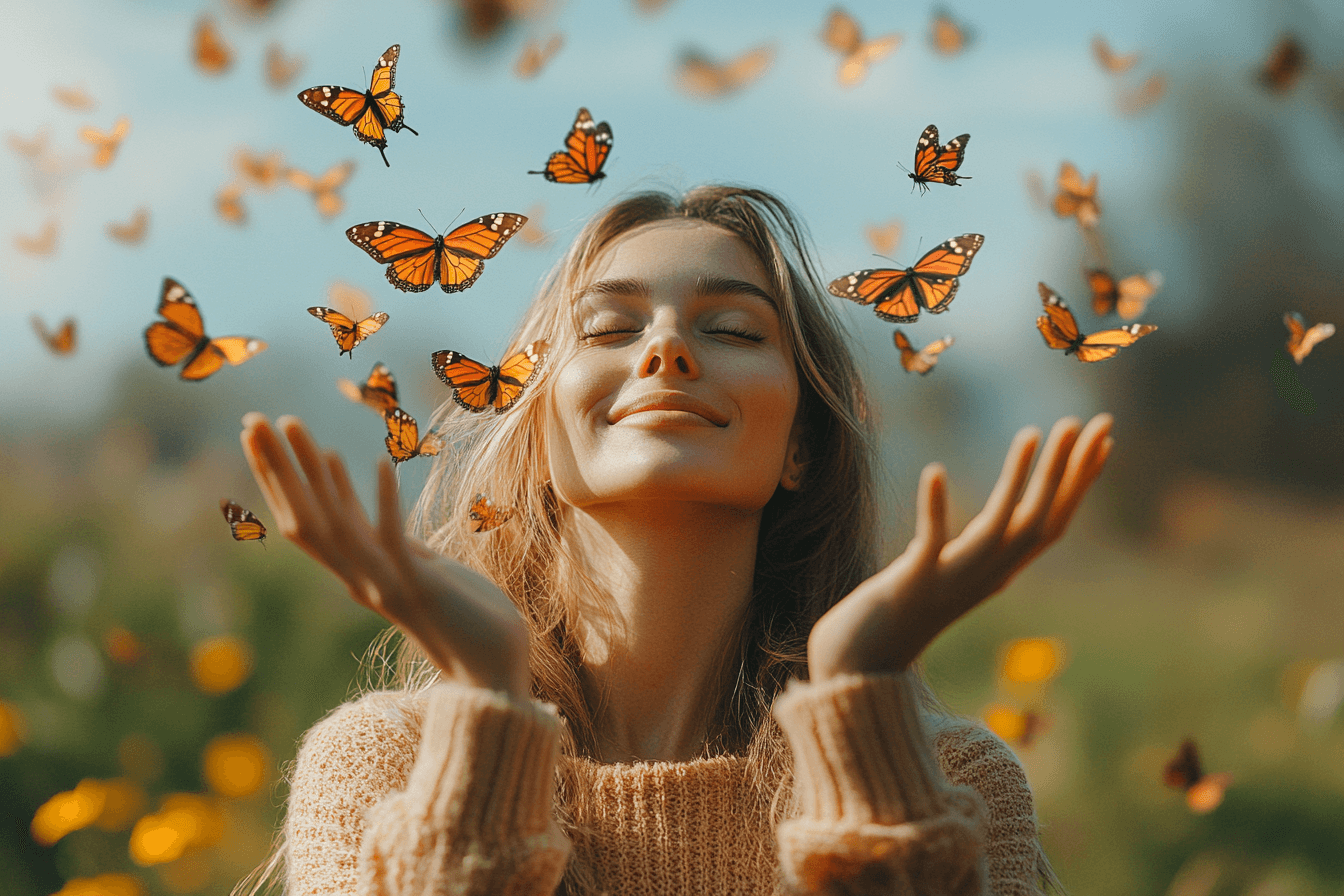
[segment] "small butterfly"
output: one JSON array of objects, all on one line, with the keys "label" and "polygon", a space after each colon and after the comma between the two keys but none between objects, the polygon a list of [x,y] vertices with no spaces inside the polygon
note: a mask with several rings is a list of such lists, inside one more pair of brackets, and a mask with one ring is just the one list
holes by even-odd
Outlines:
[{"label": "small butterfly", "polygon": [[930,37],[930,42],[935,51],[944,56],[954,56],[963,51],[969,42],[970,37],[965,26],[953,20],[948,12],[942,10],[935,13],[931,24]]},{"label": "small butterfly", "polygon": [[534,204],[529,210],[526,216],[527,224],[522,227],[519,234],[525,245],[534,248],[542,248],[551,242],[551,233],[541,226],[541,221],[546,207],[540,204]]},{"label": "small butterfly", "polygon": [[246,210],[241,201],[242,187],[236,183],[231,183],[220,189],[215,198],[215,208],[220,217],[228,223],[240,225],[246,223]]},{"label": "small butterfly", "polygon": [[228,70],[233,62],[233,49],[226,44],[213,19],[207,15],[203,15],[197,19],[193,39],[193,58],[196,65],[203,72],[210,75],[218,75]]},{"label": "small butterfly", "polygon": [[234,153],[233,164],[241,178],[242,185],[265,191],[271,191],[278,185],[285,170],[283,155],[280,151],[275,150],[263,156],[246,147],[241,147]]},{"label": "small butterfly", "polygon": [[1166,92],[1167,86],[1167,80],[1165,74],[1158,72],[1149,76],[1143,83],[1133,90],[1121,91],[1117,97],[1117,109],[1122,115],[1132,116],[1140,114],[1146,111],[1162,99]]},{"label": "small butterfly", "polygon": [[555,33],[550,36],[544,44],[536,40],[530,40],[524,47],[514,66],[514,74],[521,79],[530,79],[536,77],[556,53],[563,47],[564,39],[563,34]]},{"label": "small butterfly", "polygon": [[496,508],[490,500],[483,494],[476,494],[468,514],[471,525],[472,531],[476,533],[486,532],[501,526],[511,518],[513,514],[512,509],[504,508]]},{"label": "small butterfly", "polygon": [[1072,163],[1065,161],[1061,165],[1057,181],[1058,190],[1053,200],[1053,207],[1057,217],[1075,217],[1080,226],[1091,229],[1097,225],[1101,213],[1099,203],[1097,199],[1098,175],[1094,173],[1088,181],[1084,182],[1079,171]]},{"label": "small butterfly", "polygon": [[66,355],[73,353],[76,347],[76,321],[72,318],[67,318],[62,321],[55,332],[48,331],[43,322],[38,316],[32,315],[31,322],[37,334],[51,352],[59,356]]},{"label": "small butterfly", "polygon": [[1151,271],[1146,274],[1135,274],[1118,281],[1105,269],[1089,269],[1085,271],[1092,293],[1092,308],[1097,315],[1103,316],[1116,312],[1123,320],[1133,320],[1142,314],[1148,302],[1162,286],[1163,278],[1159,271]]},{"label": "small butterfly", "polygon": [[716,62],[698,50],[688,49],[682,53],[676,72],[676,85],[686,94],[702,98],[718,98],[738,92],[760,78],[770,68],[776,52],[772,46],[764,45],[747,51],[726,62]]},{"label": "small butterfly", "polygon": [[453,398],[462,407],[471,412],[480,412],[493,408],[496,413],[502,413],[514,405],[537,374],[543,361],[547,345],[539,339],[497,366],[488,367],[455,351],[442,350],[432,354],[432,367],[443,382],[453,389]]},{"label": "small butterfly", "polygon": [[417,456],[433,456],[439,454],[444,445],[444,439],[438,434],[432,431],[420,438],[416,420],[398,407],[384,413],[384,420],[388,430],[388,434],[385,439],[385,445],[395,464],[399,464]]},{"label": "small butterfly", "polygon": [[1231,774],[1224,773],[1209,775],[1204,772],[1197,747],[1193,739],[1187,738],[1181,744],[1176,755],[1164,766],[1163,779],[1167,786],[1184,791],[1187,804],[1191,811],[1201,815],[1210,812],[1222,802],[1227,788],[1232,782]]},{"label": "small butterfly", "polygon": [[983,718],[987,727],[1005,741],[1015,748],[1022,749],[1030,748],[1039,736],[1048,726],[1048,720],[1041,712],[1032,708],[1020,709],[995,702],[983,711]]},{"label": "small butterfly", "polygon": [[1259,72],[1258,80],[1265,88],[1273,92],[1282,93],[1289,91],[1298,81],[1305,70],[1307,59],[1305,50],[1297,38],[1291,35],[1283,35],[1272,49]]},{"label": "small butterfly", "polygon": [[482,273],[484,260],[494,257],[527,220],[525,216],[508,213],[496,213],[477,218],[458,227],[446,235],[434,236],[407,225],[386,221],[369,222],[351,227],[346,232],[347,238],[381,264],[387,264],[386,277],[392,285],[403,291],[418,292],[427,290],[437,281],[445,293],[468,289]]},{"label": "small butterfly", "polygon": [[304,59],[300,56],[286,56],[280,44],[272,41],[267,47],[265,53],[265,74],[267,82],[271,88],[279,90],[287,87],[302,69],[304,65]]},{"label": "small butterfly", "polygon": [[1309,354],[1315,346],[1335,334],[1335,326],[1330,323],[1318,323],[1307,329],[1304,318],[1298,312],[1290,312],[1284,315],[1284,323],[1290,333],[1286,346],[1288,352],[1299,366]]},{"label": "small butterfly", "polygon": [[286,170],[286,177],[292,187],[312,194],[318,212],[327,218],[335,217],[344,207],[345,201],[338,191],[350,178],[355,168],[355,162],[348,160],[330,167],[324,174],[316,178],[306,172],[292,168]]},{"label": "small butterfly", "polygon": [[127,245],[135,245],[141,243],[146,236],[149,223],[149,212],[147,208],[142,206],[135,211],[131,219],[127,223],[115,222],[109,222],[106,226],[107,233],[112,238]]},{"label": "small butterfly", "polygon": [[393,91],[396,67],[399,56],[399,45],[393,45],[379,58],[374,68],[369,89],[362,93],[356,90],[332,85],[309,88],[298,94],[298,98],[307,106],[344,126],[353,126],[356,137],[362,142],[372,145],[378,149],[386,165],[390,166],[385,154],[387,131],[398,132],[405,129],[418,136],[418,132],[406,125],[403,119],[404,105],[401,96]]},{"label": "small butterfly", "polygon": [[184,380],[203,380],[219,370],[225,362],[235,366],[241,364],[267,348],[267,343],[250,337],[233,336],[212,339],[205,335],[202,318],[193,298],[181,284],[165,276],[157,313],[165,320],[153,322],[144,332],[146,346],[151,358],[161,366],[172,366],[186,359],[179,375]]},{"label": "small butterfly", "polygon": [[1137,52],[1121,55],[1114,53],[1106,40],[1101,35],[1095,35],[1092,41],[1092,51],[1098,63],[1105,72],[1112,74],[1121,74],[1130,70],[1138,61],[1142,57]]},{"label": "small butterfly", "polygon": [[837,6],[831,10],[822,33],[822,40],[827,46],[841,55],[842,60],[838,70],[838,79],[843,86],[851,87],[863,81],[870,65],[888,56],[897,49],[902,41],[902,35],[894,33],[866,41],[857,20]]},{"label": "small butterfly", "polygon": [[342,354],[352,357],[353,348],[377,331],[388,321],[389,315],[382,311],[356,321],[332,308],[316,306],[307,309],[310,314],[328,324]]},{"label": "small butterfly", "polygon": [[374,365],[364,385],[358,385],[347,379],[338,379],[337,384],[340,391],[353,402],[361,403],[384,415],[399,406],[396,382],[390,370],[385,364],[379,362]]},{"label": "small butterfly", "polygon": [[26,138],[12,133],[7,136],[8,145],[17,154],[32,159],[37,159],[47,154],[49,150],[50,136],[49,132],[44,128],[38,130],[32,137]]},{"label": "small butterfly", "polygon": [[916,372],[924,376],[937,364],[938,355],[954,343],[954,339],[950,335],[931,343],[920,349],[915,349],[901,330],[897,329],[893,335],[895,347],[900,351],[900,361],[906,372]]},{"label": "small butterfly", "polygon": [[956,186],[959,180],[972,178],[954,173],[963,162],[970,135],[963,134],[940,146],[938,128],[931,124],[925,128],[917,142],[914,163],[914,171],[908,175],[923,192],[928,192],[930,182]]},{"label": "small butterfly", "polygon": [[565,140],[566,150],[551,154],[543,171],[529,171],[528,174],[540,174],[552,183],[593,183],[607,176],[602,170],[613,145],[612,130],[607,122],[595,123],[586,108],[580,108],[571,130]]},{"label": "small butterfly", "polygon": [[1154,325],[1133,324],[1121,328],[1104,330],[1089,335],[1081,334],[1073,315],[1059,295],[1043,283],[1039,283],[1038,287],[1042,300],[1045,314],[1037,318],[1037,325],[1048,347],[1064,351],[1066,355],[1073,354],[1082,362],[1094,362],[1113,357],[1122,348],[1128,346],[1157,329]]},{"label": "small butterfly", "polygon": [[27,254],[38,256],[49,255],[55,251],[59,231],[57,223],[54,219],[48,219],[38,234],[31,236],[24,234],[15,234],[13,239],[16,248]]},{"label": "small butterfly", "polygon": [[53,97],[62,105],[70,109],[78,111],[90,111],[96,108],[97,103],[87,92],[83,87],[66,87],[57,85],[52,88]]},{"label": "small butterfly", "polygon": [[257,540],[264,542],[266,535],[266,528],[254,514],[228,499],[222,499],[220,503],[221,510],[230,527],[233,538],[239,541]]},{"label": "small butterfly", "polygon": [[83,127],[80,132],[81,139],[94,147],[93,166],[97,168],[106,168],[111,164],[130,129],[130,119],[121,115],[110,132],[105,133],[93,127]]},{"label": "small butterfly", "polygon": [[869,269],[854,272],[832,281],[827,288],[831,294],[865,305],[875,305],[874,312],[882,319],[898,323],[908,323],[918,319],[921,308],[935,314],[945,311],[958,290],[960,276],[968,271],[973,259],[983,244],[984,238],[981,234],[964,234],[940,244],[906,269]]},{"label": "small butterfly", "polygon": [[902,232],[902,227],[900,221],[894,220],[881,225],[868,225],[864,231],[870,245],[878,255],[890,255],[899,243]]}]

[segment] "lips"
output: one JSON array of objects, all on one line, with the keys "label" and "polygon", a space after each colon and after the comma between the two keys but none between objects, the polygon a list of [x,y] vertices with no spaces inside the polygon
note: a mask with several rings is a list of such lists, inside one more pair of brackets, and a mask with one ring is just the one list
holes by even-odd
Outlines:
[{"label": "lips", "polygon": [[628,416],[647,411],[679,411],[693,413],[720,427],[726,426],[729,421],[728,416],[707,403],[686,393],[671,391],[658,391],[639,396],[623,402],[613,409],[608,418],[608,423],[615,423]]}]

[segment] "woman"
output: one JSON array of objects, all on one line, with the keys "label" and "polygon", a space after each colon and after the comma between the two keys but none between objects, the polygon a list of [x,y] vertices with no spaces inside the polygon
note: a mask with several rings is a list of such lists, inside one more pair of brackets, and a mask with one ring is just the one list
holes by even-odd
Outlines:
[{"label": "woman", "polygon": [[[280,530],[339,576],[356,600],[392,621],[427,671],[418,685],[372,693],[335,711],[306,734],[293,773],[283,848],[288,893],[634,894],[905,893],[1036,893],[1049,868],[1040,852],[1028,786],[1010,750],[982,728],[938,713],[912,665],[940,630],[995,592],[1061,533],[1110,452],[1109,417],[1057,423],[1029,480],[1038,432],[1020,431],[985,507],[955,539],[946,533],[946,472],[931,463],[920,478],[915,536],[902,556],[879,570],[870,434],[858,375],[799,228],[781,202],[763,191],[711,185],[680,198],[645,193],[617,203],[585,227],[532,306],[514,342],[549,345],[542,372],[513,409],[500,416],[444,412],[447,441],[412,521],[424,543],[403,534],[391,464],[380,464],[378,521],[367,521],[339,457],[319,449],[296,418],[278,420],[298,465],[260,414],[245,417],[242,445]],[[465,510],[480,491],[514,515],[490,533],[471,533]]]}]

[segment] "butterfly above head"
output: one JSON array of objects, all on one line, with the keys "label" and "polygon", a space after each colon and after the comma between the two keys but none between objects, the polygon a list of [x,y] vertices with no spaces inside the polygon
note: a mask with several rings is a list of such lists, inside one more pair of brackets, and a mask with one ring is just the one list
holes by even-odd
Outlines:
[{"label": "butterfly above head", "polygon": [[898,323],[909,323],[917,319],[922,309],[932,313],[941,313],[947,310],[959,287],[959,277],[967,272],[985,237],[979,234],[964,234],[940,244],[907,269],[870,269],[857,271],[833,280],[828,287],[830,294],[865,305],[874,305],[874,312],[882,319]]},{"label": "butterfly above head", "polygon": [[913,171],[907,174],[924,193],[928,192],[930,183],[940,183],[950,186],[958,186],[960,180],[970,180],[968,176],[955,174],[964,160],[966,147],[970,138],[970,134],[962,134],[943,145],[939,145],[939,132],[935,125],[931,124],[925,128],[917,142]]},{"label": "butterfly above head", "polygon": [[544,359],[547,346],[545,340],[537,340],[496,366],[486,366],[455,351],[443,350],[433,353],[431,360],[434,371],[446,385],[453,389],[453,397],[457,404],[471,412],[481,412],[492,409],[497,413],[502,413],[514,405],[537,374]]},{"label": "butterfly above head", "polygon": [[396,67],[399,56],[399,45],[394,45],[386,50],[374,67],[369,89],[364,92],[333,85],[311,87],[298,94],[299,100],[312,109],[344,126],[352,126],[358,139],[377,148],[386,165],[390,167],[385,152],[387,131],[398,132],[405,129],[418,136],[417,132],[403,121],[404,104],[400,95],[393,91]]},{"label": "butterfly above head", "polygon": [[529,174],[540,174],[552,183],[593,183],[607,176],[602,170],[613,145],[612,130],[607,122],[595,123],[587,108],[580,108],[573,125],[565,140],[566,150],[551,154],[543,171],[528,171]]},{"label": "butterfly above head", "polygon": [[414,227],[389,221],[369,222],[351,227],[346,232],[347,238],[381,264],[387,264],[386,277],[392,285],[403,291],[422,292],[438,282],[444,292],[456,292],[469,288],[483,272],[483,261],[494,257],[504,245],[527,221],[526,216],[510,213],[494,213],[469,221],[445,235],[433,236]]},{"label": "butterfly above head", "polygon": [[165,276],[157,313],[164,319],[150,324],[144,332],[146,346],[152,360],[161,366],[172,366],[185,360],[179,375],[181,379],[192,381],[203,380],[219,370],[224,364],[239,365],[267,348],[267,343],[250,337],[232,336],[212,339],[205,334],[201,315],[193,298],[181,284]]}]

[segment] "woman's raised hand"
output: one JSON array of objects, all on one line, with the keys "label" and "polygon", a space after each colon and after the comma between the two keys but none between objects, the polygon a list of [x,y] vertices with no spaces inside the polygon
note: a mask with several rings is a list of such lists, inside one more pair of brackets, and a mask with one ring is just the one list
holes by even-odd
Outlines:
[{"label": "woman's raised hand", "polygon": [[1084,428],[1076,418],[1063,418],[1054,425],[1029,483],[1030,464],[1041,434],[1031,426],[1016,435],[997,483],[984,507],[955,539],[947,540],[947,473],[939,463],[926,465],[919,484],[916,533],[905,552],[834,606],[815,624],[808,641],[809,673],[813,681],[844,673],[878,674],[903,670],[950,624],[1003,588],[1009,580],[1062,534],[1086,491],[1099,475],[1114,441],[1109,437],[1112,417],[1099,413]]},{"label": "woman's raised hand", "polygon": [[378,466],[378,524],[370,523],[337,453],[319,449],[298,417],[281,417],[275,422],[288,441],[298,462],[297,469],[273,427],[262,414],[250,413],[244,417],[241,441],[249,465],[281,533],[337,575],[358,603],[382,615],[422,647],[447,680],[504,691],[519,700],[530,695],[526,625],[516,608],[492,582],[460,564],[439,555],[404,534],[393,467],[385,457]]}]

